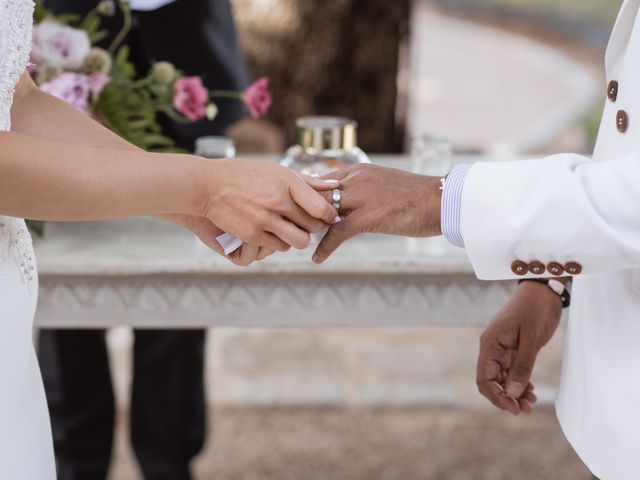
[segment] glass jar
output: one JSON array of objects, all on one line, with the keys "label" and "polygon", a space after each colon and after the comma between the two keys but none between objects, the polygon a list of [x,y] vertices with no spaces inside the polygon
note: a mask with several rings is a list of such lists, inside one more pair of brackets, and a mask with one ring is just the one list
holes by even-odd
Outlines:
[{"label": "glass jar", "polygon": [[357,145],[357,123],[349,119],[338,117],[311,116],[298,119],[296,123],[298,144],[289,149],[279,164],[308,175],[323,175],[361,163],[371,163],[368,157]]}]

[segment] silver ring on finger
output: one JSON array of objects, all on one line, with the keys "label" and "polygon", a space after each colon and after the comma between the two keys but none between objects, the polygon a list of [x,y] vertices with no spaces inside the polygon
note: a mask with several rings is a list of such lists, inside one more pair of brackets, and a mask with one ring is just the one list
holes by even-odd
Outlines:
[{"label": "silver ring on finger", "polygon": [[335,209],[339,212],[340,211],[342,196],[342,190],[338,188],[339,189],[336,189],[332,190],[332,204]]}]

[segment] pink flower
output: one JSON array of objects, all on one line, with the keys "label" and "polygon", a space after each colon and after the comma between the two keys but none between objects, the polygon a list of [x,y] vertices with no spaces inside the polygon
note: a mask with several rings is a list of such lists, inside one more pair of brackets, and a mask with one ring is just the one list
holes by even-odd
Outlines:
[{"label": "pink flower", "polygon": [[245,93],[244,98],[245,103],[252,117],[257,119],[265,115],[268,111],[272,104],[272,97],[269,91],[269,82],[268,78],[264,77],[256,81],[250,86],[248,88]]},{"label": "pink flower", "polygon": [[204,86],[200,77],[182,77],[176,81],[174,88],[174,98],[173,102],[174,108],[188,119],[192,121],[196,121],[203,118],[206,113],[206,106],[209,99],[209,95],[208,91]]},{"label": "pink flower", "polygon": [[105,86],[110,82],[110,78],[106,75],[101,73],[95,73],[88,76],[89,90],[90,88],[92,102],[96,103],[99,99],[100,95]]},{"label": "pink flower", "polygon": [[80,67],[84,59],[91,49],[91,45],[89,37],[86,31],[65,26],[53,20],[48,19],[34,26],[33,33],[33,45],[31,54],[31,58],[34,63],[38,65],[42,65],[47,63],[65,69],[76,69]]},{"label": "pink flower", "polygon": [[85,114],[89,115],[89,96],[91,92],[91,84],[88,76],[82,74],[66,72],[59,75],[51,81],[45,83],[40,86],[41,90],[64,101],[73,106]]}]

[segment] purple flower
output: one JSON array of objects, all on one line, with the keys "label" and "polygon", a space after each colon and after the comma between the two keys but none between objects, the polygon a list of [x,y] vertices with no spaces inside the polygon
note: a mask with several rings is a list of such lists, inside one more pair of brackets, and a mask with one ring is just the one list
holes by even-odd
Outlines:
[{"label": "purple flower", "polygon": [[61,74],[52,80],[40,86],[41,90],[68,103],[89,116],[89,95],[93,93],[91,86],[90,77],[82,74],[66,72]]},{"label": "purple flower", "polygon": [[33,27],[33,45],[31,55],[32,60],[36,65],[50,64],[65,69],[75,69],[79,68],[91,48],[90,40],[86,31],[72,28],[63,25],[53,20],[47,19]]}]

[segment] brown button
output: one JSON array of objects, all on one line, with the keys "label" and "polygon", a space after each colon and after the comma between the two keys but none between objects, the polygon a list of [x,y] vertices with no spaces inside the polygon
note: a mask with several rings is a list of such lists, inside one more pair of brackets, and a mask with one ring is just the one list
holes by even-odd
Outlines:
[{"label": "brown button", "polygon": [[628,114],[623,110],[621,110],[617,112],[616,123],[617,128],[620,133],[624,133],[628,130],[629,124],[629,119]]},{"label": "brown button", "polygon": [[565,271],[571,275],[577,275],[581,274],[583,269],[581,265],[578,263],[574,262],[570,262],[565,265]]},{"label": "brown button", "polygon": [[532,261],[529,265],[529,272],[535,275],[541,275],[545,273],[546,269],[545,265],[542,263],[538,261]]},{"label": "brown button", "polygon": [[522,276],[526,275],[528,271],[528,264],[522,261],[518,260],[513,262],[511,267],[512,271],[515,275]]},{"label": "brown button", "polygon": [[614,102],[617,100],[618,94],[619,85],[617,81],[613,80],[609,82],[607,95],[610,101]]},{"label": "brown button", "polygon": [[552,262],[547,266],[547,271],[552,275],[557,276],[561,276],[565,273],[564,267],[560,264],[556,262]]}]

